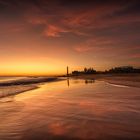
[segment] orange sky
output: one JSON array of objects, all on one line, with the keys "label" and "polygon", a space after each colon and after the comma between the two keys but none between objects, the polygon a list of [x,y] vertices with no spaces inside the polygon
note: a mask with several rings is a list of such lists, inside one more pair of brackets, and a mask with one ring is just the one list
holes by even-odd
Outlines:
[{"label": "orange sky", "polygon": [[97,1],[83,0],[73,0],[69,1],[65,0],[26,0],[22,1],[16,0],[13,1],[9,0],[0,0],[0,58],[1,62],[0,69],[0,75],[44,75],[65,74],[67,65],[69,66],[71,71],[75,69],[82,69],[85,67],[92,67],[98,70],[104,70],[116,66],[131,65],[136,67],[140,67],[140,38],[139,40],[140,32],[140,19],[139,0],[130,0],[112,1],[106,0],[101,2]]}]

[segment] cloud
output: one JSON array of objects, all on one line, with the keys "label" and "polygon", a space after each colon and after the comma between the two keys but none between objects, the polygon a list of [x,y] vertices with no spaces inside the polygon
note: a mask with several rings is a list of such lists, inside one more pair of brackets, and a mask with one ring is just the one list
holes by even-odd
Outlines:
[{"label": "cloud", "polygon": [[114,27],[128,26],[134,26],[135,24],[140,22],[138,11],[139,10],[133,10],[136,9],[139,2],[135,0],[133,2],[128,0],[127,3],[125,0],[119,1],[112,1],[108,0],[102,1],[100,2],[96,0],[94,1],[86,0],[88,1],[80,0],[76,1],[52,0],[44,1],[46,0],[35,0],[37,1],[29,0],[21,1],[15,0],[12,2],[9,0],[0,0],[0,4],[2,8],[1,13],[0,15],[7,16],[7,19],[11,17],[13,21],[14,17],[15,17],[25,24],[25,25],[29,23],[29,24],[36,25],[36,28],[38,28],[38,25],[42,26],[42,32],[46,36],[52,37],[56,37],[61,36],[61,32],[67,34],[72,33],[78,36],[84,36],[90,35],[97,30],[104,30],[106,27],[109,30]]},{"label": "cloud", "polygon": [[139,56],[140,46],[132,42],[128,42],[128,40],[122,40],[119,38],[107,36],[105,37],[101,37],[93,36],[95,37],[85,40],[81,41],[80,43],[75,45],[73,48],[77,53],[84,54],[93,54],[94,56],[98,56],[106,58],[110,58],[111,59],[113,57],[117,59],[118,59],[118,55],[120,59],[136,58],[140,58]]},{"label": "cloud", "polygon": [[97,52],[98,50],[98,52],[103,51],[109,51],[116,42],[119,42],[119,40],[115,40],[114,42],[114,40],[107,37],[95,37],[94,35],[94,37],[80,43],[80,44],[75,46],[74,49],[75,51],[80,52],[87,52],[91,51],[89,52],[93,51]]},{"label": "cloud", "polygon": [[[105,62],[109,63],[114,64],[114,60],[117,63],[124,63],[131,59],[136,60],[138,64],[140,49],[140,43],[139,39],[140,33],[139,31],[140,27],[140,7],[139,9],[140,1],[138,0],[106,0],[102,1],[98,0],[0,0],[0,46],[10,53],[12,53],[8,50],[16,50],[20,49],[22,53],[25,50],[32,54],[34,52],[39,53],[44,56],[49,55],[53,57],[59,57],[63,59],[65,55],[70,61],[72,59],[74,64],[91,64],[94,62],[101,63],[101,65],[105,65]],[[14,51],[14,53],[18,53]],[[6,54],[8,52],[2,54]],[[20,53],[17,54],[21,55]]]},{"label": "cloud", "polygon": [[50,25],[48,25],[46,30],[44,32],[45,36],[50,37],[60,37],[60,33],[63,33],[68,32],[68,31],[62,28],[56,26]]},{"label": "cloud", "polygon": [[130,58],[139,58],[140,60],[140,53],[136,52],[138,53],[130,54]]}]

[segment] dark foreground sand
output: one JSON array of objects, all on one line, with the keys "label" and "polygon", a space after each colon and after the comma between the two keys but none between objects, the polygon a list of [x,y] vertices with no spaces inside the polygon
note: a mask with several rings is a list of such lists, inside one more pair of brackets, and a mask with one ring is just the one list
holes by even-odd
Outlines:
[{"label": "dark foreground sand", "polygon": [[72,76],[74,78],[85,79],[100,80],[113,84],[122,85],[135,87],[139,87],[140,89],[140,74],[89,74],[91,75],[86,75]]}]

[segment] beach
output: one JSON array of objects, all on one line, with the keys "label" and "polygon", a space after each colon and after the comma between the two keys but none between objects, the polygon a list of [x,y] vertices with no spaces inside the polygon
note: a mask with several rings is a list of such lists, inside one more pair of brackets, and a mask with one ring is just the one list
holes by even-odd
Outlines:
[{"label": "beach", "polygon": [[[28,91],[29,90],[33,90],[39,88],[40,85],[47,82],[53,82],[64,79],[60,77],[3,77],[1,78],[0,79],[0,98],[3,97],[4,97],[17,94]],[[79,79],[90,80],[94,80],[103,81],[112,84],[126,86],[136,87],[140,88],[140,74],[89,74],[91,75],[86,75],[70,76],[69,78]],[[87,82],[89,82],[88,80]]]},{"label": "beach", "polygon": [[140,0],[48,0],[0,0],[0,140],[140,140],[140,37]]},{"label": "beach", "polygon": [[138,87],[140,88],[140,74],[88,74],[90,75],[86,74],[88,75],[82,75],[72,76],[73,78],[82,79],[87,79],[91,80],[90,79],[103,81],[113,84],[115,84],[127,86]]},{"label": "beach", "polygon": [[20,93],[13,96],[8,96],[0,99],[0,139],[3,140],[139,140],[140,138],[140,88],[136,87],[128,86],[120,86],[115,84],[111,84],[102,80],[84,79],[72,78],[68,78],[68,79],[55,82],[47,82],[39,85],[39,88]]}]

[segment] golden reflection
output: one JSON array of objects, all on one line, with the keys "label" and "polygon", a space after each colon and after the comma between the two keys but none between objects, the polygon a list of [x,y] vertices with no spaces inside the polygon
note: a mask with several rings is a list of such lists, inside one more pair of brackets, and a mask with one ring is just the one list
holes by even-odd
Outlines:
[{"label": "golden reflection", "polygon": [[67,82],[68,88],[70,86],[70,82],[69,78],[67,78]]},{"label": "golden reflection", "polygon": [[62,135],[66,133],[66,129],[62,126],[62,124],[58,122],[54,122],[54,123],[49,124],[49,131],[55,135]]},{"label": "golden reflection", "polygon": [[87,80],[89,79],[85,80],[85,84],[91,84],[95,82],[95,80]]}]

